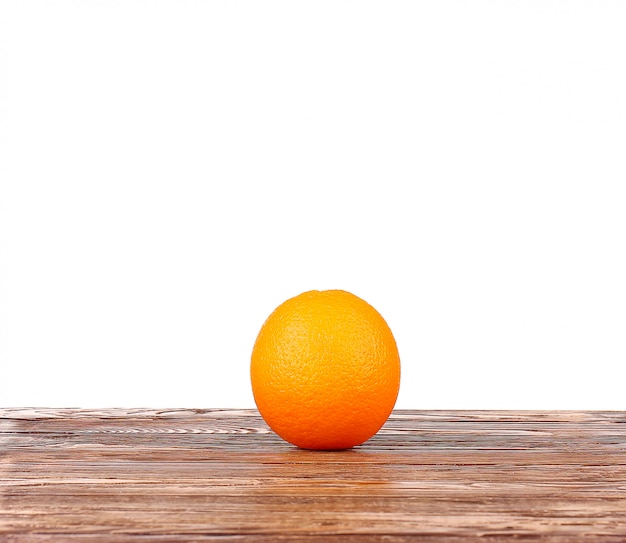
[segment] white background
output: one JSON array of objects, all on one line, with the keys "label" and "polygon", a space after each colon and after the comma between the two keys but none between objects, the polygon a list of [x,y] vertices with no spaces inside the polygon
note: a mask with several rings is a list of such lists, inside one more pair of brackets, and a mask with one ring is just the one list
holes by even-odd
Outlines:
[{"label": "white background", "polygon": [[398,408],[626,408],[621,371],[626,355],[626,3],[605,1],[471,1],[123,0],[0,1],[0,403],[4,406],[253,407],[248,374],[251,348],[264,318],[283,300],[309,289],[342,288],[367,300],[383,314],[396,336],[404,366]]}]

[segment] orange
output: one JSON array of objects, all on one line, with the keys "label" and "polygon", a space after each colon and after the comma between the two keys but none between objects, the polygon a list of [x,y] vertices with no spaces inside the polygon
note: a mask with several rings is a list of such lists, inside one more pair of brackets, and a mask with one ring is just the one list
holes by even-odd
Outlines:
[{"label": "orange", "polygon": [[381,315],[365,301],[346,291],[329,290],[305,292],[282,303],[265,321],[254,344],[251,360],[251,383],[255,401],[260,413],[270,428],[286,441],[305,449],[345,449],[361,444],[375,434],[387,420],[396,402],[400,381],[400,360],[395,340],[389,327]]}]

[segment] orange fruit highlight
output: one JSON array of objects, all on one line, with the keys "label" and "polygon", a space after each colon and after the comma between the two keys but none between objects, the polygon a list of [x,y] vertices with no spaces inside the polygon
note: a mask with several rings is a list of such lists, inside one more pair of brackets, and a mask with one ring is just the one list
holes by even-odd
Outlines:
[{"label": "orange fruit highlight", "polygon": [[251,359],[251,383],[255,401],[260,413],[271,429],[286,441],[305,449],[345,449],[361,444],[375,434],[387,420],[396,402],[400,381],[400,360],[395,340],[389,327],[381,315],[369,304],[351,293],[339,290],[305,292],[284,302],[271,314],[263,325],[255,342]]}]

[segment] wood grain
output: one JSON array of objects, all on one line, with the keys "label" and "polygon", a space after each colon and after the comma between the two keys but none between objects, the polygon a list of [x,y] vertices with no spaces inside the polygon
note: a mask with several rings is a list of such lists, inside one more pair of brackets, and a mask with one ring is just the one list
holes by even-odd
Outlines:
[{"label": "wood grain", "polygon": [[333,539],[366,543],[377,541],[398,542],[413,540],[427,543],[516,541],[625,543],[626,539],[626,412],[395,411],[381,431],[364,445],[341,453],[297,450],[271,433],[255,410],[118,409],[98,410],[34,409],[0,409],[0,542],[11,543],[66,541],[72,543],[145,543],[231,541],[313,541]]}]

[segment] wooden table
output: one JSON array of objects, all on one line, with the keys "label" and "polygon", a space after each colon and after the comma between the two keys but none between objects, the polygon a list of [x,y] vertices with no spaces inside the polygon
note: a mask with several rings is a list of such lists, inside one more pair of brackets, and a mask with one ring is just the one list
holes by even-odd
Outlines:
[{"label": "wooden table", "polygon": [[625,543],[626,539],[626,412],[407,411],[395,411],[383,429],[365,445],[341,453],[298,450],[271,433],[255,410],[102,410],[0,409],[0,541],[4,543],[83,542],[87,543],[124,542],[139,543],[243,541],[262,542],[338,540],[365,543],[376,541],[396,542],[414,540],[427,543],[524,541]]}]

